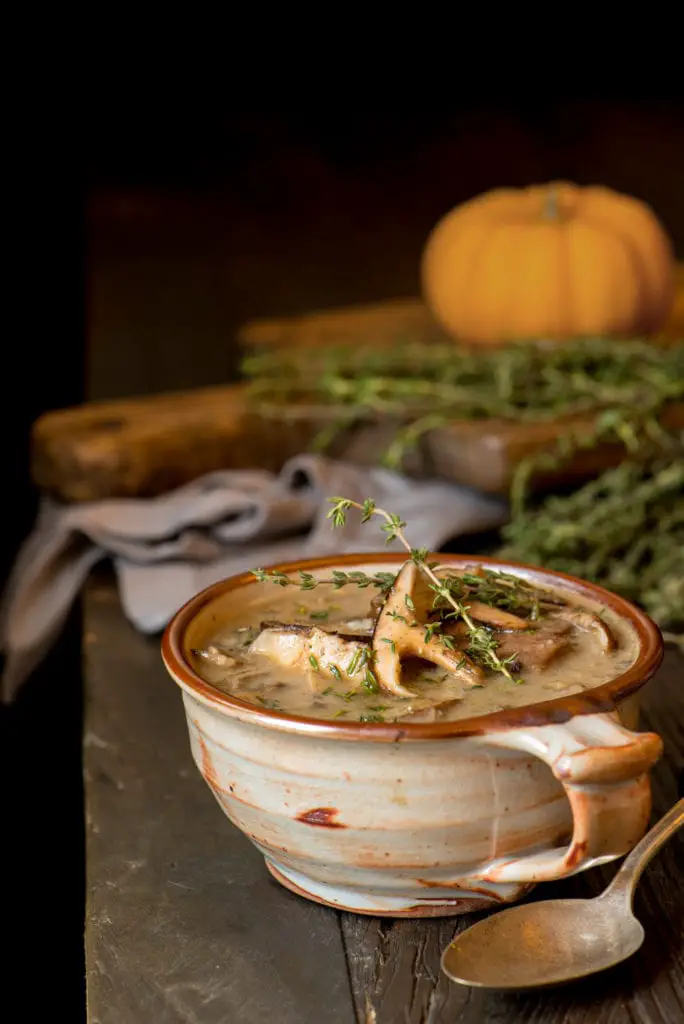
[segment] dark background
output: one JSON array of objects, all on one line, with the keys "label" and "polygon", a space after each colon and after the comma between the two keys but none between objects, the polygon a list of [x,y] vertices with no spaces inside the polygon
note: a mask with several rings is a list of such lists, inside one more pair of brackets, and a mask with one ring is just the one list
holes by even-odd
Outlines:
[{"label": "dark background", "polygon": [[[19,542],[31,527],[36,502],[28,478],[30,424],[41,412],[85,400],[199,386],[230,380],[236,370],[235,329],[247,319],[417,294],[419,253],[433,224],[452,206],[488,188],[565,178],[583,184],[602,183],[648,201],[667,225],[680,257],[684,257],[684,104],[678,99],[618,99],[538,104],[488,103],[444,111],[225,112],[200,104],[168,105],[139,98],[96,106],[72,145],[56,123],[45,127],[13,161],[18,181],[6,204],[18,224],[9,249],[12,271],[7,320],[15,326],[5,339],[5,510],[1,552],[3,579]],[[82,699],[78,611],[60,645],[3,718],[7,733],[11,853],[18,855],[8,877],[19,907],[12,942],[18,965],[39,954],[42,983],[31,988],[32,1009],[66,1007],[75,1021],[82,1006],[83,827],[80,755]]]},{"label": "dark background", "polygon": [[585,102],[520,107],[488,104],[450,112],[364,112],[225,114],[140,109],[132,120],[129,109],[95,125],[87,141],[92,188],[88,213],[89,326],[88,383],[91,394],[101,397],[206,384],[226,379],[235,367],[234,330],[248,318],[417,294],[419,256],[429,231],[448,208],[486,189],[566,178],[582,184],[603,183],[649,201],[667,225],[680,252],[684,254],[684,118],[681,104],[628,101]]}]

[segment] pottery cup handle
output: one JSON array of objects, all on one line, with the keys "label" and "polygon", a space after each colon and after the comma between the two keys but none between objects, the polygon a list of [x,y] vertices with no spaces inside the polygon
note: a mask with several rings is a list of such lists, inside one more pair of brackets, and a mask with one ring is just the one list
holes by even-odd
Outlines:
[{"label": "pottery cup handle", "polygon": [[577,715],[565,723],[517,729],[487,735],[486,744],[530,753],[547,763],[564,788],[572,811],[574,832],[567,848],[545,850],[492,862],[480,876],[488,881],[505,882],[540,882],[560,878],[627,853],[643,835],[647,826],[651,805],[651,795],[648,771],[662,754],[662,740],[655,733],[636,733],[621,725],[614,714]]}]

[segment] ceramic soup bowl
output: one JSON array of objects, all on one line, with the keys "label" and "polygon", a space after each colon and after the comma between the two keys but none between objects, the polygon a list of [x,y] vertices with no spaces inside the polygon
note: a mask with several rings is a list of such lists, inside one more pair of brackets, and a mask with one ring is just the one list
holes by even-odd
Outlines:
[{"label": "ceramic soup bowl", "polygon": [[[520,898],[535,883],[561,878],[625,854],[644,835],[650,811],[649,769],[662,753],[658,735],[635,732],[639,688],[653,675],[663,657],[659,629],[636,606],[598,587],[563,575],[483,558],[439,555],[439,561],[459,567],[478,563],[518,574],[529,581],[611,609],[631,623],[639,643],[633,667],[609,683],[578,694],[475,718],[426,724],[384,723],[364,724],[290,716],[251,706],[211,687],[192,670],[190,650],[202,646],[261,585],[248,573],[217,583],[195,597],[178,612],[165,632],[162,648],[165,665],[182,692],[194,761],[228,817],[263,853],[268,869],[282,885],[311,900],[359,913],[413,917],[457,914]],[[399,569],[397,555],[361,555],[322,559],[277,567],[288,573],[303,569],[328,576],[332,568]]]}]

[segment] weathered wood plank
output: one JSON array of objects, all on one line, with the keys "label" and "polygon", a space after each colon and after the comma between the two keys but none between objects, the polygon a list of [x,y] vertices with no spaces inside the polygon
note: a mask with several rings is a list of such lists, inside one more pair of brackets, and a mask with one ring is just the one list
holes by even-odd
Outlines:
[{"label": "weathered wood plank", "polygon": [[[680,832],[650,865],[637,892],[635,907],[648,936],[643,949],[620,967],[578,984],[538,994],[503,995],[452,985],[440,971],[439,955],[455,934],[485,915],[474,915],[461,920],[393,921],[343,914],[342,922],[358,1020],[368,1024],[529,1024],[579,1024],[584,1021],[599,1024],[673,1024],[684,1019],[684,835]],[[660,816],[677,799],[677,785],[684,767],[684,659],[678,652],[668,651],[663,668],[645,690],[642,727],[656,730],[665,740],[665,755],[653,773],[654,819]],[[585,897],[597,894],[618,869],[614,864],[536,890],[532,898]]]},{"label": "weathered wood plank", "polygon": [[99,582],[89,586],[85,600],[87,859],[87,908],[86,945],[89,1022],[93,1024],[277,1024],[352,1024],[354,1017],[337,913],[294,897],[270,879],[260,855],[222,814],[192,762],[180,696],[161,665],[157,641],[144,641],[124,620],[113,585]]},{"label": "weathered wood plank", "polygon": [[293,424],[284,431],[251,414],[242,384],[114,401],[95,402],[45,413],[34,423],[32,435],[32,478],[39,489],[67,502],[93,501],[115,497],[149,497],[162,494],[208,472],[223,468],[250,469],[257,465],[264,469],[278,470],[286,459],[306,446],[312,434],[312,426]]},{"label": "weathered wood plank", "polygon": [[303,315],[254,320],[242,325],[237,334],[238,344],[245,350],[268,348],[312,348],[354,345],[366,347],[382,347],[412,340],[429,343],[450,341],[449,338],[432,317],[421,298],[403,298],[349,307],[310,312]]}]

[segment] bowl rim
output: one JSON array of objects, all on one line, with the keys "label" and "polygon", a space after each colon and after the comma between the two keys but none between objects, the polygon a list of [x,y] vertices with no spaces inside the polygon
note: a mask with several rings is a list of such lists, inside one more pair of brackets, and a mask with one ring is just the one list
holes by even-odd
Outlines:
[{"label": "bowl rim", "polygon": [[[166,627],[161,642],[162,659],[169,674],[180,687],[216,710],[252,724],[295,734],[334,739],[391,742],[412,739],[420,740],[483,735],[490,732],[568,722],[573,716],[615,711],[618,703],[636,691],[652,677],[662,662],[664,646],[660,630],[648,615],[631,602],[596,584],[559,572],[488,556],[435,553],[441,564],[460,566],[482,565],[490,569],[513,572],[531,582],[553,587],[607,606],[615,613],[629,622],[637,634],[639,653],[633,664],[615,679],[587,691],[538,703],[457,720],[431,723],[363,723],[290,715],[253,705],[218,690],[199,676],[183,653],[185,634],[191,622],[202,609],[227,593],[248,586],[260,585],[250,571],[217,581],[195,595],[178,610]],[[268,567],[268,571],[291,573],[349,566],[400,564],[403,560],[401,552],[386,553],[348,553],[287,562]]]}]

